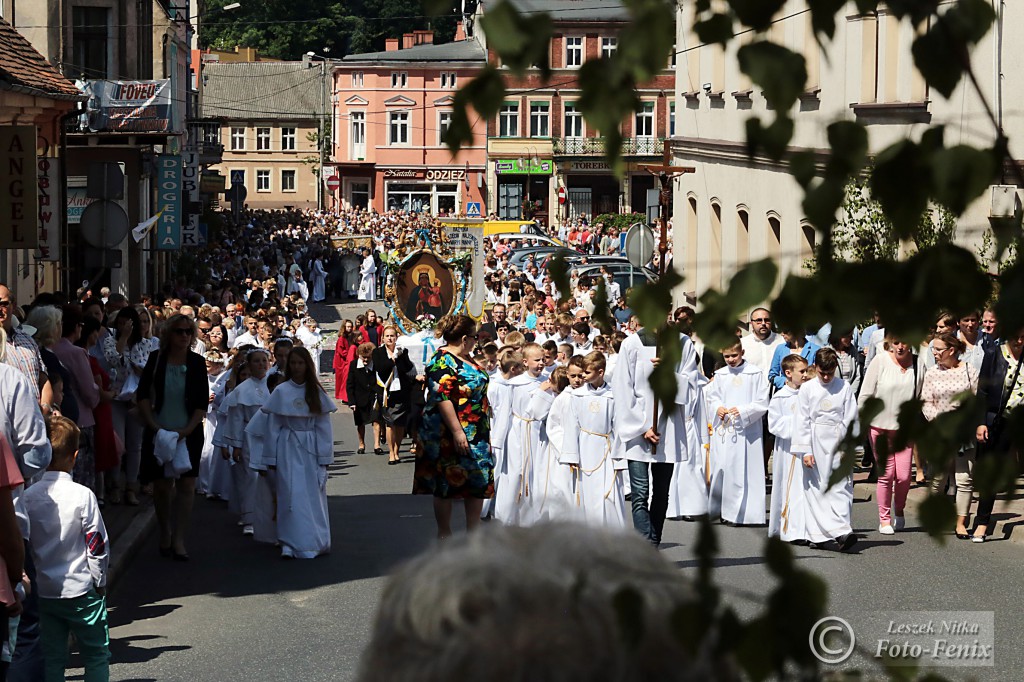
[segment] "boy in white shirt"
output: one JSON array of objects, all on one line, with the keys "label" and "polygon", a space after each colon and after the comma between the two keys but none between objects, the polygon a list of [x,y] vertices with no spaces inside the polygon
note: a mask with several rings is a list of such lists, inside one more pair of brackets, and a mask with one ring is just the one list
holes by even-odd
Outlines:
[{"label": "boy in white shirt", "polygon": [[52,416],[48,424],[53,458],[41,480],[26,491],[23,498],[30,525],[30,547],[36,568],[36,582],[33,589],[38,589],[42,648],[45,660],[45,680],[63,680],[68,657],[68,635],[73,632],[78,642],[86,680],[109,680],[109,639],[105,595],[109,557],[107,534],[94,493],[86,487],[73,482],[71,475],[78,452],[80,431],[71,420],[61,416]]},{"label": "boy in white shirt", "polygon": [[803,519],[803,462],[790,452],[798,405],[799,388],[807,376],[808,361],[799,355],[789,355],[782,360],[781,367],[787,383],[775,393],[770,402],[767,419],[769,431],[776,437],[772,455],[773,483],[770,505],[768,535],[780,537],[787,542],[806,540]]},{"label": "boy in white shirt", "polygon": [[510,347],[506,347],[497,352],[497,371],[491,375],[487,393],[491,414],[491,446],[494,458],[495,488],[495,496],[485,501],[481,513],[482,519],[494,515],[497,499],[502,486],[510,487],[508,472],[505,465],[505,448],[512,419],[511,406],[512,388],[509,382],[525,371],[522,353]]}]

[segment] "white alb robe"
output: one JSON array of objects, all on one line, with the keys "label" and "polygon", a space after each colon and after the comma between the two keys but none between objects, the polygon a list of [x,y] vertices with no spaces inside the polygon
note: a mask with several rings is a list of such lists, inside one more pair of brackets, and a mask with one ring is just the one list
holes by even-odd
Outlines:
[{"label": "white alb robe", "polygon": [[262,410],[267,416],[262,438],[263,443],[259,463],[269,468],[276,467],[277,511],[277,531],[283,557],[312,558],[331,551],[331,537],[326,487],[328,466],[334,459],[334,440],[330,414],[337,409],[332,399],[320,391],[321,412],[312,413],[305,401],[305,387],[290,380],[277,386]]},{"label": "white alb robe", "polygon": [[804,539],[804,509],[803,474],[804,468],[801,458],[792,455],[792,442],[799,402],[799,390],[787,385],[777,391],[770,401],[768,413],[768,430],[776,437],[772,457],[773,484],[770,502],[768,536],[777,536],[787,542]]},{"label": "white alb robe", "polygon": [[224,500],[230,499],[231,487],[231,464],[221,456],[220,448],[214,441],[221,415],[221,405],[225,397],[225,391],[230,372],[225,371],[214,377],[208,377],[210,390],[214,397],[209,406],[204,425],[204,446],[201,457],[199,482],[201,490]]},{"label": "white alb robe", "polygon": [[535,460],[533,485],[535,493],[536,514],[538,521],[574,518],[576,509],[574,504],[573,473],[570,467],[560,462],[562,444],[564,437],[564,424],[567,414],[571,392],[568,388],[558,395],[547,391],[537,391],[532,398],[529,410],[530,415],[542,423],[540,455]]},{"label": "white alb robe", "polygon": [[246,525],[251,525],[253,517],[257,474],[250,466],[250,454],[246,445],[244,436],[246,427],[254,415],[268,400],[270,393],[266,384],[266,378],[260,379],[251,377],[234,388],[225,400],[227,417],[224,440],[231,449],[241,449],[241,461],[235,462],[232,468],[233,494],[231,501],[231,510],[239,515],[241,522]]},{"label": "white alb robe", "polygon": [[541,380],[524,373],[506,381],[511,390],[509,405],[510,416],[506,445],[503,455],[503,465],[501,481],[496,490],[495,507],[495,518],[507,525],[528,525],[536,521],[533,505],[533,471],[534,459],[540,454],[542,425],[529,415],[529,407],[534,393],[539,390]]},{"label": "white alb robe", "polygon": [[482,519],[491,516],[497,516],[497,499],[502,496],[500,492],[502,486],[509,486],[508,479],[508,474],[505,469],[504,453],[511,421],[511,387],[500,372],[495,372],[490,378],[487,392],[488,402],[491,412],[491,421],[490,442],[494,460],[495,494],[492,498],[485,500],[481,513]]},{"label": "white alb robe", "polygon": [[244,436],[245,447],[249,456],[249,467],[257,473],[253,498],[252,525],[254,530],[253,539],[259,542],[271,544],[278,543],[276,521],[277,509],[276,470],[269,468],[264,461],[264,438],[266,431],[267,414],[259,409],[252,417],[245,429]]},{"label": "white alb robe", "polygon": [[[714,379],[707,388],[709,407],[713,418],[711,488],[709,498],[709,511],[712,516],[720,515],[723,521],[745,525],[760,525],[765,523],[765,475],[762,439],[762,420],[768,409],[768,383],[761,369],[744,361],[738,368],[724,367],[715,372]],[[740,416],[727,415],[723,420],[716,417],[719,407],[737,408]]]},{"label": "white alb robe", "polygon": [[322,260],[318,258],[313,263],[311,275],[312,283],[312,298],[313,302],[322,302],[326,297],[326,282],[327,272],[323,265]]},{"label": "white alb robe", "polygon": [[377,269],[372,254],[364,258],[359,270],[360,278],[358,300],[370,301],[375,299],[375,274]]},{"label": "white alb robe", "polygon": [[583,521],[589,525],[617,528],[626,528],[629,524],[621,473],[626,461],[615,457],[621,452],[617,447],[613,392],[607,384],[595,389],[589,383],[579,388],[571,390],[568,414],[565,421],[561,462],[576,466],[576,502]]},{"label": "white alb robe", "polygon": [[688,404],[684,407],[686,416],[685,427],[685,436],[686,442],[684,459],[675,465],[669,491],[669,497],[666,518],[700,516],[708,514],[708,494],[710,478],[710,440],[707,426],[709,422],[704,389],[708,381],[697,372],[690,377],[690,382]]},{"label": "white alb robe", "polygon": [[813,454],[816,463],[813,468],[803,467],[805,504],[804,519],[804,538],[815,543],[823,543],[852,533],[853,480],[851,475],[830,488],[828,484],[833,471],[840,465],[842,454],[837,450],[840,442],[857,418],[857,400],[849,384],[836,376],[827,384],[822,384],[819,378],[803,383],[799,392],[798,407],[792,447],[793,454],[802,458],[807,453]]}]

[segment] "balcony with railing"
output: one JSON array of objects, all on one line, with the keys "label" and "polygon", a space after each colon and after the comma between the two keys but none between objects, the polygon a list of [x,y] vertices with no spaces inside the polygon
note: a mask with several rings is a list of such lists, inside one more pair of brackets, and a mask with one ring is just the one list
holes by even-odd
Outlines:
[{"label": "balcony with railing", "polygon": [[201,165],[216,164],[222,162],[224,147],[221,141],[221,123],[216,121],[189,121],[188,126],[188,144],[196,148],[199,154]]},{"label": "balcony with railing", "polygon": [[[557,156],[596,156],[605,154],[605,141],[603,137],[567,137],[553,139],[553,153]],[[632,137],[623,139],[621,152],[623,156],[662,156],[665,138],[651,137]]]}]

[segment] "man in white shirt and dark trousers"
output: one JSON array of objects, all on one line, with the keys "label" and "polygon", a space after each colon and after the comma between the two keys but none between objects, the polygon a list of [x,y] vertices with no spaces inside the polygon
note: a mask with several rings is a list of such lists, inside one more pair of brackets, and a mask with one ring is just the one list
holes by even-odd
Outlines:
[{"label": "man in white shirt and dark trousers", "polygon": [[36,582],[33,587],[38,591],[43,650],[47,680],[63,679],[68,657],[68,634],[73,632],[78,642],[87,682],[96,682],[109,680],[109,637],[105,598],[108,564],[108,538],[95,495],[90,489],[72,481],[71,473],[78,451],[80,431],[71,420],[61,416],[52,416],[48,424],[52,449],[51,465],[41,479],[24,493],[23,498],[30,525],[30,548],[36,567]]}]

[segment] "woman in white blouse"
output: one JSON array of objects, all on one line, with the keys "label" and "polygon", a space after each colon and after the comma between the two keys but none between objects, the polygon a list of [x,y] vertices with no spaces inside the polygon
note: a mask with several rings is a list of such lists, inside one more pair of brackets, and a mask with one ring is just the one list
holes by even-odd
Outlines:
[{"label": "woman in white blouse", "polygon": [[891,535],[905,526],[904,509],[911,482],[912,444],[893,452],[894,439],[898,428],[898,417],[901,404],[918,396],[921,379],[915,357],[907,344],[891,335],[887,335],[884,346],[885,352],[875,355],[865,374],[859,399],[860,410],[870,397],[882,400],[883,408],[869,423],[869,440],[878,462],[883,458],[882,452],[887,452],[885,471],[879,473],[877,484],[877,496],[879,511],[879,533]]},{"label": "woman in white blouse", "polygon": [[[963,394],[977,392],[978,372],[971,364],[959,358],[964,351],[964,343],[953,334],[948,332],[935,335],[929,346],[936,364],[925,373],[921,390],[922,412],[926,419],[931,421],[942,414],[956,409]],[[956,487],[956,501],[957,513],[956,536],[961,539],[969,539],[966,522],[969,513],[973,490],[972,476],[975,454],[973,443],[969,441],[959,447],[950,465],[934,474],[931,484],[933,494],[940,494],[944,491],[950,472],[954,472]]]}]

